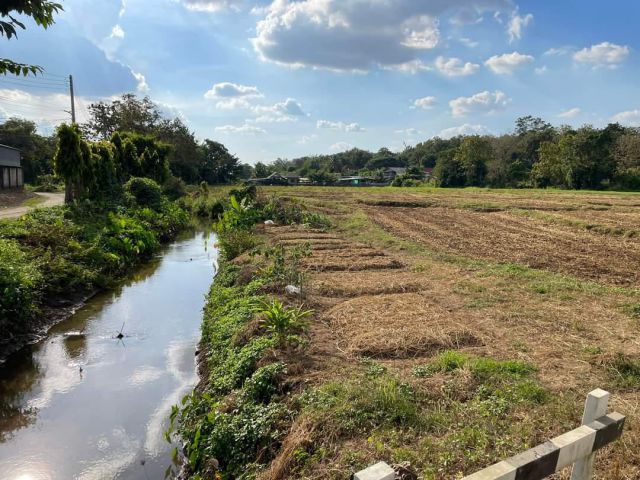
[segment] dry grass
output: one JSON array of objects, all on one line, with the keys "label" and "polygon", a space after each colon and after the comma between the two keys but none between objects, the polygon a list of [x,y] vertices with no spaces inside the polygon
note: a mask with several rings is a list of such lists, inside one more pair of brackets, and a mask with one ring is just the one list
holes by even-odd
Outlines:
[{"label": "dry grass", "polygon": [[339,346],[349,357],[358,356],[377,358],[402,358],[433,355],[435,352],[446,349],[481,345],[482,340],[463,325],[452,320],[447,310],[433,301],[425,294],[413,293],[370,296],[362,296],[342,302],[325,313],[324,317],[340,338]]},{"label": "dry grass", "polygon": [[[598,386],[612,391],[612,407],[629,416],[623,439],[597,458],[598,479],[640,479],[640,389],[622,385],[605,365],[617,352],[640,359],[639,320],[640,240],[586,230],[582,221],[630,230],[640,223],[640,196],[593,193],[522,191],[426,191],[373,189],[329,189],[280,189],[320,211],[337,213],[333,218],[338,227],[327,233],[305,231],[291,226],[266,229],[271,241],[294,245],[310,242],[312,255],[303,261],[310,275],[306,285],[307,301],[316,311],[317,324],[312,328],[309,354],[313,359],[313,368],[296,374],[316,385],[348,378],[362,357],[374,358],[405,381],[436,396],[445,396],[446,378],[414,379],[412,367],[423,364],[443,349],[455,349],[485,357],[523,360],[538,367],[537,378],[556,400],[551,410],[520,411],[514,421],[530,425],[532,441],[539,442],[562,432],[557,422],[570,426],[578,422],[585,393]],[[367,438],[333,438],[327,455],[310,464],[302,477],[294,468],[293,453],[315,441],[316,425],[307,418],[294,424],[280,454],[264,478],[348,478],[348,466],[384,459],[393,463],[406,446],[400,438],[381,448],[374,448]],[[564,223],[522,214],[522,209],[570,220]],[[463,448],[451,453],[454,464],[468,453]],[[456,426],[441,439],[433,437],[435,444],[456,433]],[[348,224],[358,214],[367,221]],[[567,479],[567,471],[552,478]],[[443,474],[425,478],[453,478]]]}]

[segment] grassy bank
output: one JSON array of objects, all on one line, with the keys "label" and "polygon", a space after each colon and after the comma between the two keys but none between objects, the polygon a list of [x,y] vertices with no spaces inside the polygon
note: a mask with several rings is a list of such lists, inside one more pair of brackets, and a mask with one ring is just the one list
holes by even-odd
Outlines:
[{"label": "grassy bank", "polygon": [[3,340],[10,342],[14,336],[30,332],[43,325],[43,309],[65,305],[93,291],[107,286],[153,255],[162,243],[170,240],[188,224],[188,214],[159,194],[149,197],[134,194],[119,200],[100,203],[81,201],[65,206],[36,210],[18,219],[0,221],[0,325],[7,334]]}]

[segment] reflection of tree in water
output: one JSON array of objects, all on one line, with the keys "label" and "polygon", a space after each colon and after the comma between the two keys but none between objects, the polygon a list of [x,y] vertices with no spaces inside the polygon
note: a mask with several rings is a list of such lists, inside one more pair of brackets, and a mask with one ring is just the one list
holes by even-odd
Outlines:
[{"label": "reflection of tree in water", "polygon": [[29,392],[42,375],[37,364],[34,360],[31,348],[28,347],[6,359],[6,363],[0,366],[0,443],[7,441],[15,431],[28,426],[36,420],[36,408],[26,408],[23,404],[24,393]]}]

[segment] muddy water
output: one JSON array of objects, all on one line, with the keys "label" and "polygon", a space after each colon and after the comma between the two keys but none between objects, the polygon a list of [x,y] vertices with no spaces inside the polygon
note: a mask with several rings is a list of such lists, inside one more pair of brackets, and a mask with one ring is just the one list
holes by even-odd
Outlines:
[{"label": "muddy water", "polygon": [[[196,381],[195,353],[205,295],[212,281],[216,256],[213,238],[198,232],[176,241],[153,262],[143,268],[116,289],[97,296],[68,320],[54,327],[43,341],[12,356],[0,368],[0,478],[5,480],[132,479],[160,479],[172,476],[171,446],[163,439],[171,406],[192,388]],[[83,338],[70,338],[66,333],[82,330]],[[124,339],[114,338],[124,323]]]}]

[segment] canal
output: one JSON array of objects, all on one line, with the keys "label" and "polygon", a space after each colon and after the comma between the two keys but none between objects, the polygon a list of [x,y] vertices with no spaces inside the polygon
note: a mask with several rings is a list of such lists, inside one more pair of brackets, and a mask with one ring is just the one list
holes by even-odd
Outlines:
[{"label": "canal", "polygon": [[171,460],[172,445],[166,442],[164,435],[171,407],[193,388],[197,380],[195,358],[205,297],[214,276],[217,253],[214,247],[214,237],[197,230],[179,239],[163,250],[155,260],[141,268],[116,288],[96,296],[67,320],[53,327],[45,339],[12,355],[0,368],[0,477],[6,480],[131,479],[154,479],[171,478],[176,469]]}]

